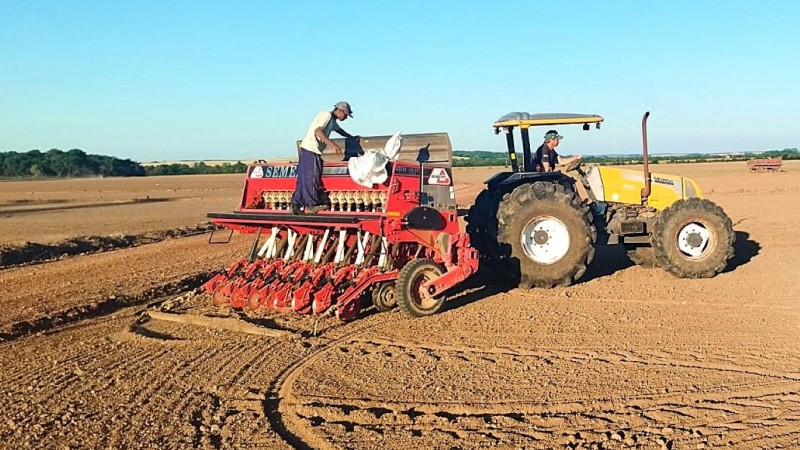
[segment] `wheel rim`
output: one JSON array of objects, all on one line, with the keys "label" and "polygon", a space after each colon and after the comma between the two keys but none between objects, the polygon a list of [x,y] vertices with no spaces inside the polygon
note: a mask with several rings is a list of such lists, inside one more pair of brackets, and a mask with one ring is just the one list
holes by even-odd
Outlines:
[{"label": "wheel rim", "polygon": [[681,228],[678,234],[678,249],[684,256],[690,259],[699,259],[706,255],[709,250],[713,247],[712,232],[701,223],[697,222],[692,222]]},{"label": "wheel rim", "polygon": [[377,294],[377,299],[381,307],[386,308],[391,308],[396,305],[395,288],[391,284],[387,283],[381,286]]},{"label": "wheel rim", "polygon": [[562,259],[568,252],[570,245],[570,238],[569,231],[562,221],[554,217],[547,216],[537,218],[527,224],[522,233],[521,240],[523,249],[525,253],[529,258],[538,263],[547,265],[555,263]]},{"label": "wheel rim", "polygon": [[212,295],[212,303],[216,306],[220,306],[229,304],[229,297],[223,291],[226,286],[226,283],[219,283],[215,288]]},{"label": "wheel rim", "polygon": [[256,311],[260,308],[261,304],[261,297],[257,290],[248,297],[248,306],[251,310]]},{"label": "wheel rim", "polygon": [[435,308],[437,305],[437,300],[432,297],[422,286],[427,282],[441,275],[434,269],[426,269],[422,271],[413,279],[411,291],[412,295],[412,299],[418,307],[424,310]]}]

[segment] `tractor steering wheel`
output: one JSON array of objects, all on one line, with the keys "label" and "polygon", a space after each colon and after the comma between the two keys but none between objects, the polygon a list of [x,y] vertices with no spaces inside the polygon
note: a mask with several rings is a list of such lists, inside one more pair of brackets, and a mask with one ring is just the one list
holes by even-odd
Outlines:
[{"label": "tractor steering wheel", "polygon": [[566,173],[567,172],[578,170],[581,167],[582,163],[582,158],[578,158],[566,164],[565,164],[561,167],[561,171]]}]

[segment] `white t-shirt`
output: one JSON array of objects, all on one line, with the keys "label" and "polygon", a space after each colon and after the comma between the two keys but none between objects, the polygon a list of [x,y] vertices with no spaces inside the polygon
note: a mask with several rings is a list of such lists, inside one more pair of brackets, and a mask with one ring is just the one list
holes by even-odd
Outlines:
[{"label": "white t-shirt", "polygon": [[321,128],[326,137],[329,137],[332,131],[341,130],[336,119],[330,111],[322,111],[314,119],[311,124],[306,135],[301,143],[301,147],[316,154],[322,155],[322,152],[326,149],[326,144],[318,139],[315,132],[317,128]]}]

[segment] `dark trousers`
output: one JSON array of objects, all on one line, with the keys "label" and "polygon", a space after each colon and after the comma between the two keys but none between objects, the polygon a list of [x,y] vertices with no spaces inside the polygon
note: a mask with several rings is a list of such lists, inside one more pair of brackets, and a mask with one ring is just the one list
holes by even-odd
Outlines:
[{"label": "dark trousers", "polygon": [[292,197],[292,204],[298,207],[310,206],[314,206],[322,204],[322,198],[323,188],[321,178],[323,162],[321,156],[305,149],[300,148],[298,152],[298,161],[296,189]]}]

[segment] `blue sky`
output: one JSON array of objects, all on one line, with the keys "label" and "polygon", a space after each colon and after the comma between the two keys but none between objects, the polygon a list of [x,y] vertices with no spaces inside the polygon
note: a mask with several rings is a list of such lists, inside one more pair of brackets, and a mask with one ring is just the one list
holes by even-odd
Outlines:
[{"label": "blue sky", "polygon": [[355,117],[346,121],[343,127],[354,134],[369,135],[447,131],[455,149],[504,150],[504,138],[493,134],[490,123],[509,111],[595,113],[607,119],[600,130],[584,132],[578,126],[559,129],[566,138],[559,149],[566,155],[640,152],[640,119],[650,109],[649,135],[652,152],[739,151],[800,147],[798,128],[800,97],[800,1],[613,2],[417,1],[390,2],[150,1],[0,1],[0,152],[75,148],[142,161],[188,159],[250,159],[291,155],[314,115],[342,99],[352,103]]}]

